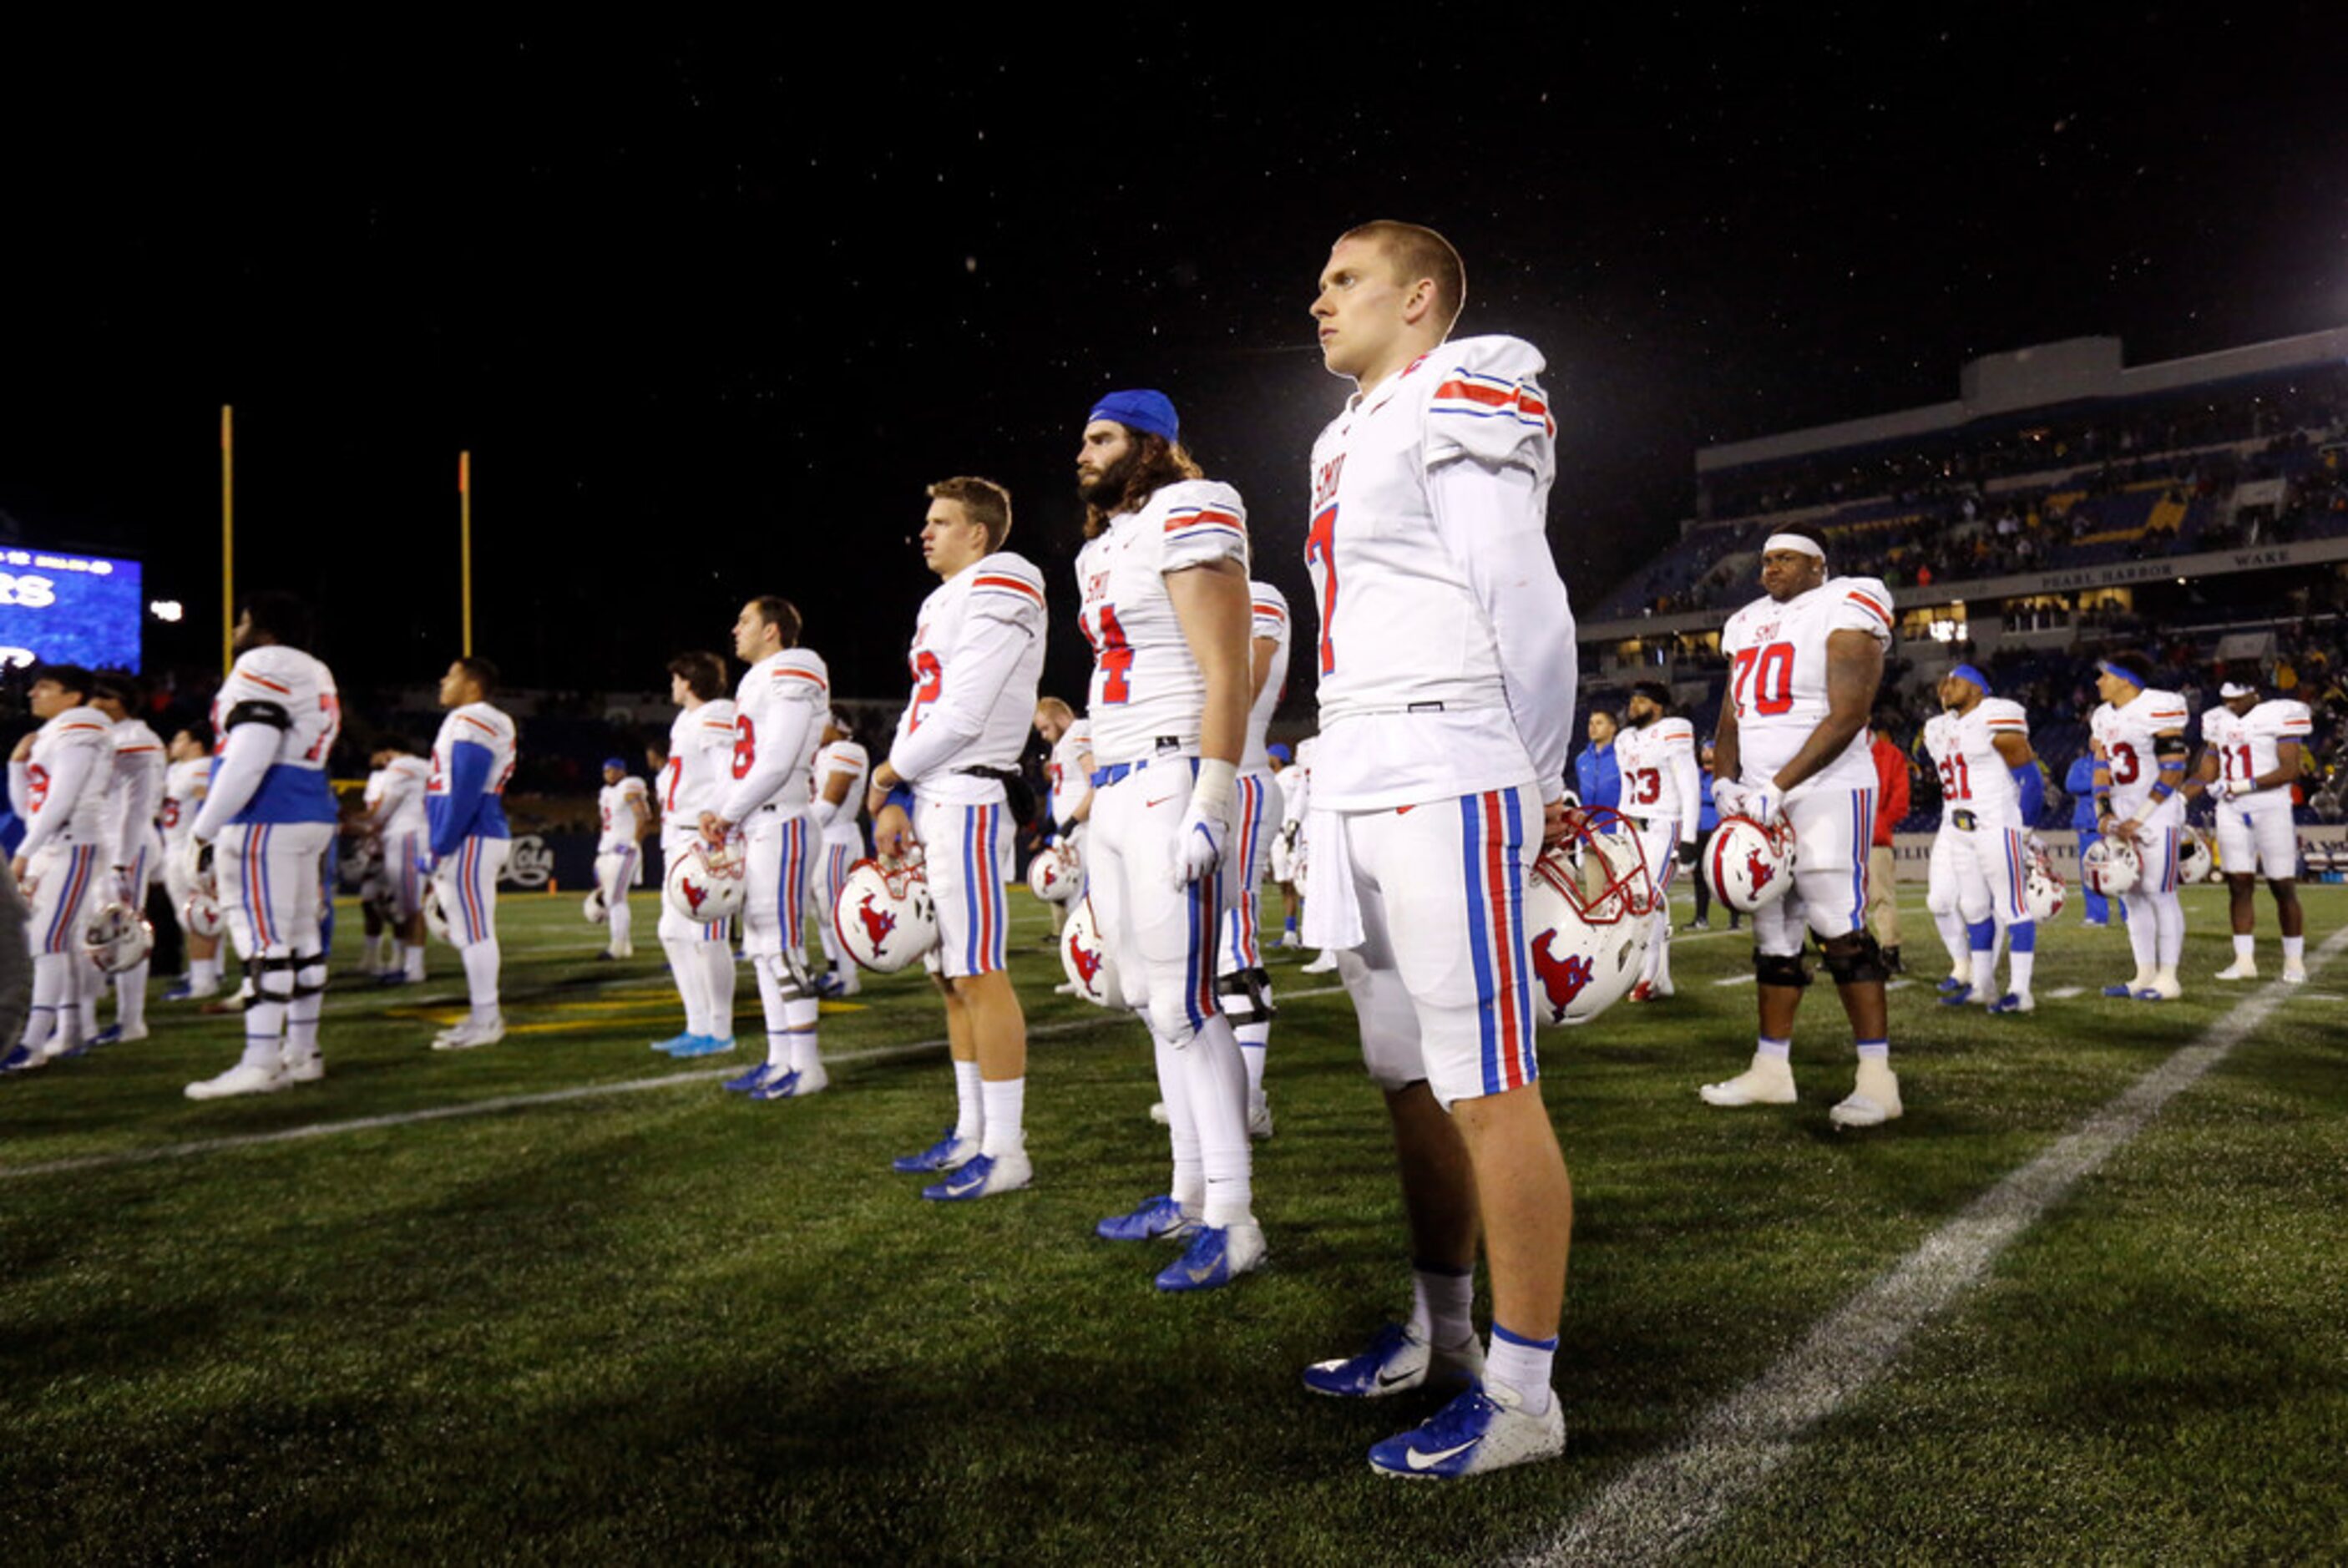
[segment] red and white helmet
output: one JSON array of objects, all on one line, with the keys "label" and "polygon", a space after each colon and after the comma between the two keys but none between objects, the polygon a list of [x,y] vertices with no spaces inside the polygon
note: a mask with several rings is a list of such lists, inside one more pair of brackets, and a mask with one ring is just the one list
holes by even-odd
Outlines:
[{"label": "red and white helmet", "polygon": [[153,950],[154,935],[150,923],[127,903],[118,901],[105,903],[83,925],[82,936],[84,950],[94,965],[103,973],[114,975],[125,973],[147,959]]},{"label": "red and white helmet", "polygon": [[870,858],[857,861],[848,873],[833,909],[834,931],[845,949],[861,967],[879,973],[894,973],[919,962],[939,944],[939,928],[934,903],[923,870],[918,863],[889,868]]},{"label": "red and white helmet", "polygon": [[426,884],[421,911],[428,934],[440,941],[454,945],[455,941],[446,905],[442,898],[440,882],[436,879]]},{"label": "red and white helmet", "polygon": [[2038,923],[2049,922],[2059,915],[2065,904],[2066,888],[2054,869],[2043,842],[2034,835],[2025,840],[2026,868],[2024,892],[2024,905],[2032,920]]},{"label": "red and white helmet", "polygon": [[609,917],[609,911],[602,886],[598,886],[586,896],[582,907],[583,917],[588,923],[598,924],[606,923]]},{"label": "red and white helmet", "polygon": [[1071,910],[1060,937],[1060,951],[1066,975],[1086,999],[1101,1006],[1122,1009],[1126,1005],[1114,962],[1105,944],[1099,938],[1089,897],[1078,901]]},{"label": "red and white helmet", "polygon": [[2177,880],[2183,884],[2212,882],[2221,880],[2218,859],[2209,841],[2199,829],[2188,826],[2180,830],[2177,852]]},{"label": "red and white helmet", "polygon": [[1711,841],[1701,869],[1715,897],[1733,911],[1749,914],[1780,899],[1790,890],[1796,836],[1790,821],[1781,820],[1768,827],[1738,814],[1722,819]]},{"label": "red and white helmet", "polygon": [[1031,860],[1028,879],[1030,888],[1036,897],[1047,903],[1063,903],[1076,898],[1082,890],[1083,877],[1076,852],[1071,845],[1061,844],[1045,847]]},{"label": "red and white helmet", "polygon": [[180,913],[183,928],[190,934],[209,940],[220,938],[225,928],[224,913],[215,892],[207,886],[192,888]]},{"label": "red and white helmet", "polygon": [[729,919],[740,912],[747,899],[747,858],[738,840],[714,846],[697,838],[675,856],[664,877],[664,899],[686,921],[704,925]]},{"label": "red and white helmet", "polygon": [[2106,897],[2118,896],[2136,888],[2141,878],[2141,861],[2134,845],[2124,841],[2102,836],[2082,856],[2082,881],[2087,890]]},{"label": "red and white helmet", "polygon": [[1633,989],[1644,962],[1659,898],[1635,833],[1609,808],[1588,809],[1565,844],[1542,853],[1526,890],[1525,923],[1533,972],[1537,1021],[1544,1026],[1580,1025],[1594,1017]]}]

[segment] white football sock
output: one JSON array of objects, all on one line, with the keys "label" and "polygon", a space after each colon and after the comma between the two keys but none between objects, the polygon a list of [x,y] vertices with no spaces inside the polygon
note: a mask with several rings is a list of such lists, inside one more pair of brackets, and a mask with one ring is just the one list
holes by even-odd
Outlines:
[{"label": "white football sock", "polygon": [[1157,1037],[1153,1031],[1153,1045],[1161,1099],[1166,1104],[1172,1161],[1171,1195],[1188,1215],[1198,1216],[1204,1212],[1206,1181],[1198,1130],[1189,1103],[1190,1091],[1186,1069],[1182,1061],[1183,1048]]},{"label": "white football sock", "polygon": [[316,988],[306,995],[297,995],[288,1006],[283,1057],[287,1061],[306,1060],[315,1056],[319,1047],[319,1026],[328,970],[322,955],[321,961],[294,972],[299,985]]},{"label": "white football sock", "polygon": [[2031,993],[2034,966],[2034,951],[2029,952],[2013,952],[2009,954],[2009,968],[2010,988],[2015,995],[2027,995]]},{"label": "white football sock", "polygon": [[472,1022],[485,1024],[497,1017],[499,1010],[499,986],[500,951],[498,940],[493,937],[464,946],[460,952],[467,979]]},{"label": "white football sock", "polygon": [[789,998],[783,1004],[790,1043],[791,1070],[802,1073],[811,1073],[821,1069],[818,1021],[819,1011],[819,999],[810,995]]},{"label": "white football sock", "polygon": [[1004,1080],[981,1082],[985,1130],[981,1152],[991,1157],[999,1157],[1020,1151],[1024,1147],[1024,1107],[1025,1076]]},{"label": "white football sock", "polygon": [[1993,996],[1996,950],[1993,946],[1989,949],[1972,951],[1970,955],[1971,984],[1975,997]]},{"label": "white football sock", "polygon": [[115,976],[115,989],[117,1004],[117,1024],[127,1033],[143,1028],[145,1006],[151,966],[151,960],[142,960],[131,968]]},{"label": "white football sock", "polygon": [[957,1099],[957,1119],[953,1135],[957,1140],[981,1141],[986,1125],[982,1073],[978,1062],[956,1059],[953,1063]]},{"label": "white football sock", "polygon": [[711,1037],[728,1040],[734,1037],[737,968],[726,941],[694,943],[703,970],[705,1001]]},{"label": "white football sock", "polygon": [[2123,895],[2130,945],[2137,968],[2137,980],[2142,981],[2149,978],[2156,965],[2157,923],[2150,898],[2141,893],[2133,892]]},{"label": "white football sock", "polygon": [[693,944],[685,939],[664,937],[661,942],[672,971],[673,981],[684,1010],[686,1035],[700,1037],[710,1035],[709,1007],[703,969]]},{"label": "white football sock", "polygon": [[1790,1038],[1782,1039],[1761,1037],[1756,1041],[1756,1056],[1782,1062],[1789,1062]]},{"label": "white football sock", "polygon": [[1495,1322],[1486,1361],[1486,1381],[1502,1386],[1518,1395],[1523,1413],[1539,1417],[1548,1410],[1552,1396],[1550,1385],[1557,1338],[1535,1340],[1513,1334]]},{"label": "white football sock", "polygon": [[2303,936],[2285,936],[2281,938],[2281,947],[2285,965],[2292,966],[2303,966],[2305,940]]},{"label": "white football sock", "polygon": [[2237,960],[2246,962],[2253,961],[2254,955],[2254,934],[2244,934],[2232,935],[2233,952]]},{"label": "white football sock", "polygon": [[2180,960],[2184,939],[2184,920],[2180,896],[2173,892],[2156,894],[2152,900],[2158,965],[2165,970],[2173,970]]},{"label": "white football sock", "polygon": [[1248,1104],[1251,1108],[1264,1101],[1263,1081],[1267,1057],[1270,1021],[1266,1021],[1234,1027],[1234,1031],[1241,1050],[1248,1084]]},{"label": "white football sock", "polygon": [[70,995],[72,954],[42,953],[35,954],[33,1003],[21,1044],[36,1055],[46,1047],[72,1004]]},{"label": "white football sock", "polygon": [[779,960],[761,957],[753,960],[751,966],[760,995],[770,1067],[788,1069],[791,1057],[788,1014],[781,995],[780,984],[773,970]]},{"label": "white football sock", "polygon": [[1934,912],[1932,917],[1951,959],[1951,975],[1961,978],[1969,975],[1971,963],[1969,936],[1962,915],[1955,908],[1945,912]]},{"label": "white football sock", "polygon": [[623,891],[619,899],[611,904],[608,913],[608,919],[611,929],[611,948],[615,951],[632,946],[633,914]]},{"label": "white football sock", "polygon": [[1251,1144],[1248,1132],[1247,1078],[1241,1053],[1228,1018],[1219,1014],[1210,1017],[1180,1054],[1189,1093],[1189,1108],[1197,1129],[1205,1182],[1204,1223],[1216,1229],[1251,1218]]},{"label": "white football sock", "polygon": [[191,960],[190,966],[191,981],[199,987],[209,985],[216,988],[221,985],[222,976],[222,958],[216,953],[209,957]]},{"label": "white football sock", "polygon": [[1474,1337],[1471,1313],[1474,1280],[1473,1267],[1459,1272],[1415,1263],[1413,1270],[1413,1302],[1408,1327],[1413,1334],[1428,1344],[1451,1347]]}]

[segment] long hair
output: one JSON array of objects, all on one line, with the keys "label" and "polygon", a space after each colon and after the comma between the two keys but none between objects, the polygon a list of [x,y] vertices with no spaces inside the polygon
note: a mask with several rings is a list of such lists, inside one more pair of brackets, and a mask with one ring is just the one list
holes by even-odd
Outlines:
[{"label": "long hair", "polygon": [[1132,430],[1127,428],[1134,448],[1133,465],[1115,508],[1106,509],[1087,501],[1084,533],[1087,540],[1099,536],[1111,516],[1138,511],[1153,493],[1169,483],[1203,478],[1205,472],[1183,446],[1155,434]]}]

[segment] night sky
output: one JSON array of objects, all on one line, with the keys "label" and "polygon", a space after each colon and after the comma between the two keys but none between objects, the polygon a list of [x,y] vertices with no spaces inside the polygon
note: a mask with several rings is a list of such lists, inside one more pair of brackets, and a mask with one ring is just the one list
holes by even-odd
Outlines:
[{"label": "night sky", "polygon": [[[932,584],[911,547],[931,479],[978,471],[1013,488],[1019,548],[1061,588],[1078,533],[1071,462],[1086,407],[1111,387],[1158,385],[1180,404],[1188,443],[1249,500],[1260,566],[1302,610],[1305,454],[1346,388],[1321,370],[1306,309],[1331,239],[1373,215],[1432,222],[1465,253],[1471,298],[1459,331],[1518,333],[1545,349],[1561,435],[1551,534],[1578,602],[1590,606],[1691,511],[1697,446],[1952,397],[1965,357],[2068,335],[2118,334],[2133,364],[2348,323],[2348,53],[2333,6],[2101,12],[2093,26],[1956,5],[1931,22],[1797,6],[1717,21],[1652,7],[1605,31],[1488,7],[1339,13],[1274,26],[1106,17],[946,30],[890,15],[823,46],[807,35],[152,30],[11,39],[0,55],[10,310],[0,393],[0,501],[27,542],[145,556],[151,595],[186,601],[186,627],[150,626],[150,665],[217,656],[218,405],[237,406],[241,583],[296,588],[329,611],[325,654],[348,685],[423,679],[445,666],[457,640],[455,453],[475,452],[479,645],[523,685],[654,687],[676,648],[719,645],[742,598],[775,590],[797,599],[844,696],[898,694],[913,607]],[[1068,595],[1057,603],[1048,687],[1076,695],[1086,667]]]}]

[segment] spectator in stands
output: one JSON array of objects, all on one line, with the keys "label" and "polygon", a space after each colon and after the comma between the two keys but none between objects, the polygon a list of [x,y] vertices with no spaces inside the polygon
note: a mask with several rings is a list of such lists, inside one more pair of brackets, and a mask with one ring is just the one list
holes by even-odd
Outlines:
[{"label": "spectator in stands", "polygon": [[[1719,817],[1713,797],[1713,771],[1715,764],[1715,748],[1711,737],[1706,737],[1700,747],[1700,806],[1696,851],[1697,873],[1694,879],[1694,914],[1686,930],[1709,930],[1708,914],[1711,899],[1709,886],[1702,869],[1711,837],[1718,826]],[[1730,928],[1735,929],[1739,922],[1735,910],[1730,909]]]},{"label": "spectator in stands", "polygon": [[1619,806],[1620,788],[1619,769],[1612,746],[1620,724],[1614,713],[1603,707],[1594,707],[1588,720],[1587,730],[1590,745],[1574,758],[1575,787],[1580,800],[1584,808],[1601,806],[1612,808]]},{"label": "spectator in stands", "polygon": [[[2064,788],[2073,799],[2072,826],[2076,835],[2080,861],[2083,865],[2088,850],[2099,840],[2094,789],[2094,757],[2085,748],[2075,758],[2065,777]],[[2110,914],[2106,897],[2083,886],[2083,924],[2094,927],[2106,926]]]},{"label": "spectator in stands", "polygon": [[1890,969],[1903,974],[1897,899],[1893,828],[1907,815],[1910,805],[1910,763],[1904,751],[1889,735],[1900,720],[1897,710],[1879,710],[1876,713],[1871,750],[1879,784],[1868,868],[1867,918]]}]

